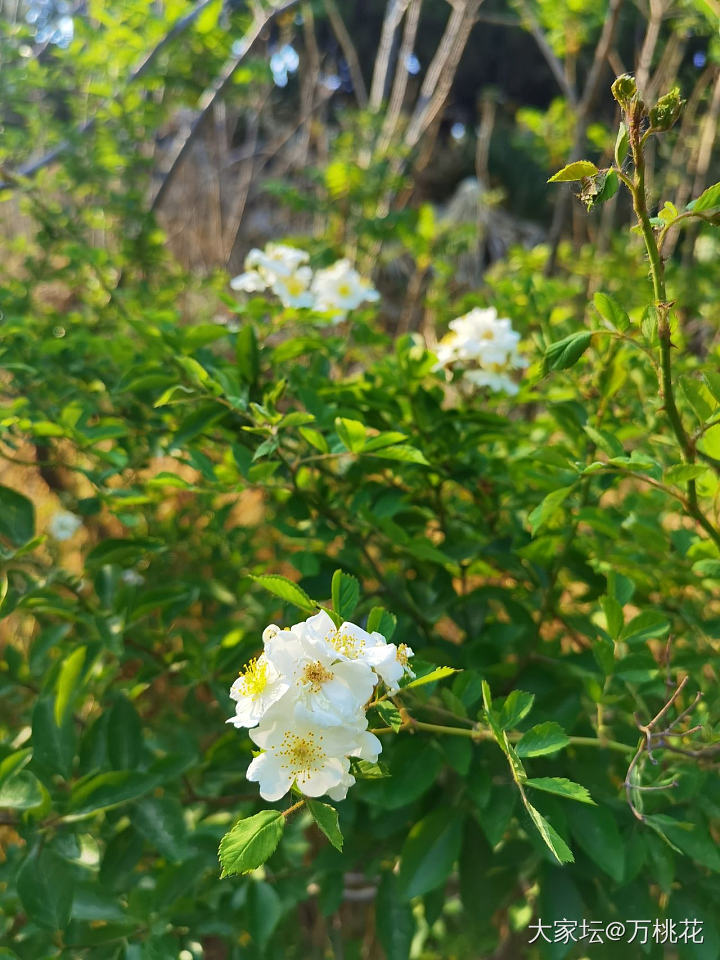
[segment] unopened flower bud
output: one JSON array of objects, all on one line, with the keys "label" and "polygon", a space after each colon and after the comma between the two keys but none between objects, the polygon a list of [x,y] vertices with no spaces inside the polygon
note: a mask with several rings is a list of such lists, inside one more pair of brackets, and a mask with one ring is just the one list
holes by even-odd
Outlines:
[{"label": "unopened flower bud", "polygon": [[623,109],[628,109],[631,103],[637,96],[638,92],[635,78],[629,74],[625,74],[618,77],[611,86],[611,91],[613,96]]},{"label": "unopened flower bud", "polygon": [[659,99],[656,105],[649,111],[649,115],[651,126],[656,130],[664,131],[670,129],[675,123],[680,115],[685,102],[680,96],[679,88],[676,87],[668,93]]}]

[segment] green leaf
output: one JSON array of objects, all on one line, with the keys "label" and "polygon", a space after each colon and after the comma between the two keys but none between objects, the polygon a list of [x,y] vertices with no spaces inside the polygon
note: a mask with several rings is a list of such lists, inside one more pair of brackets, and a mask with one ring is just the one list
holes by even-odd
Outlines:
[{"label": "green leaf", "polygon": [[624,874],[625,845],[618,829],[615,818],[607,807],[596,807],[570,805],[566,810],[572,833],[578,844],[591,860],[618,883],[622,881]]},{"label": "green leaf", "polygon": [[396,732],[402,727],[402,718],[400,712],[392,703],[385,701],[378,704],[376,708],[383,721]]},{"label": "green leaf", "polygon": [[525,785],[535,789],[554,794],[588,804],[595,805],[594,801],[585,787],[565,778],[530,778],[525,781]]},{"label": "green leaf", "polygon": [[112,707],[108,715],[107,731],[108,756],[113,767],[117,769],[134,769],[138,766],[142,752],[142,728],[140,719],[132,703],[121,695]]},{"label": "green leaf", "polygon": [[402,848],[400,870],[398,876],[398,893],[401,899],[406,901],[426,893],[445,883],[460,852],[462,818],[454,814],[449,810],[436,810],[413,826]]},{"label": "green leaf", "polygon": [[126,770],[122,770],[89,775],[73,784],[69,800],[69,815],[66,819],[80,819],[103,810],[109,809],[138,798],[147,793],[158,784],[157,778],[145,772]]},{"label": "green leaf", "polygon": [[51,699],[43,697],[36,703],[32,717],[32,730],[33,764],[59,774],[67,779],[70,775],[74,753],[75,739],[72,717],[67,716],[60,726],[55,723],[54,706]]},{"label": "green leaf", "polygon": [[53,931],[64,929],[69,922],[73,899],[74,883],[73,867],[50,850],[45,849],[38,853],[31,854],[20,867],[17,877],[17,890],[24,910],[28,917],[40,926]]},{"label": "green leaf", "polygon": [[11,488],[0,485],[0,535],[5,537],[16,546],[21,546],[31,540],[35,534],[35,514],[33,502],[22,494]]},{"label": "green leaf", "polygon": [[689,376],[684,376],[679,378],[678,384],[683,395],[697,416],[700,423],[705,423],[717,410],[718,404],[706,383]]},{"label": "green leaf", "polygon": [[331,805],[312,798],[306,798],[306,805],[314,820],[318,827],[336,849],[342,852],[343,846],[343,838],[339,826],[337,810]]},{"label": "green leaf", "polygon": [[598,169],[592,162],[584,160],[578,160],[567,165],[551,177],[547,182],[568,182],[579,181],[586,177],[594,176],[598,174]]},{"label": "green leaf", "polygon": [[658,639],[665,636],[669,632],[670,624],[666,616],[658,611],[643,611],[631,620],[624,628],[619,638],[629,644],[640,643],[652,639]]},{"label": "green leaf", "polygon": [[314,601],[294,582],[280,575],[262,575],[260,576],[252,576],[251,579],[273,594],[305,611],[315,612],[319,605]]},{"label": "green leaf", "polygon": [[298,431],[299,433],[309,444],[322,453],[326,453],[329,451],[329,447],[326,438],[318,431],[312,428],[306,427],[300,427]]},{"label": "green leaf", "polygon": [[624,622],[624,615],[622,606],[615,597],[609,596],[605,596],[599,599],[606,618],[607,628],[608,633],[613,640],[618,639],[623,628]]},{"label": "green leaf", "polygon": [[238,820],[231,830],[222,838],[219,849],[219,857],[222,867],[221,878],[234,874],[245,874],[264,864],[277,847],[285,827],[285,818],[281,812],[272,810],[265,810],[253,816]]},{"label": "green leaf", "polygon": [[415,923],[411,906],[407,903],[403,902],[399,894],[397,877],[392,873],[387,871],[382,874],[375,903],[376,927],[378,939],[385,953],[386,960],[409,960],[410,950],[415,932]]},{"label": "green leaf", "polygon": [[58,675],[55,691],[54,717],[57,725],[61,726],[71,703],[78,679],[81,675],[86,653],[86,647],[78,647],[64,661]]},{"label": "green leaf", "polygon": [[411,445],[405,444],[398,444],[389,447],[368,452],[368,455],[378,458],[401,462],[414,463],[424,465],[430,465],[421,451]]},{"label": "green leaf", "polygon": [[519,690],[513,690],[505,699],[500,710],[498,721],[502,729],[506,730],[515,727],[531,710],[535,699],[534,694]]},{"label": "green leaf", "polygon": [[692,567],[693,573],[700,577],[712,579],[720,579],[720,559],[707,558],[694,563]]},{"label": "green leaf", "polygon": [[372,608],[368,616],[366,628],[368,633],[379,632],[388,642],[395,631],[397,620],[394,615],[380,606],[377,606]]},{"label": "green leaf", "polygon": [[331,589],[333,609],[343,620],[347,620],[352,614],[355,609],[360,598],[360,586],[358,581],[354,576],[347,574],[340,570],[336,570],[333,576]]},{"label": "green leaf", "polygon": [[335,418],[335,431],[349,452],[359,452],[364,445],[366,437],[366,428],[360,421],[344,418]]},{"label": "green leaf", "polygon": [[248,928],[253,941],[259,948],[263,952],[283,914],[283,907],[281,899],[275,889],[267,882],[260,880],[254,880],[249,884],[246,903],[248,915]]},{"label": "green leaf", "polygon": [[541,837],[556,859],[560,864],[574,862],[574,858],[572,852],[564,840],[555,830],[552,826],[539,812],[533,805],[526,801],[525,806]]},{"label": "green leaf", "polygon": [[0,786],[0,808],[15,809],[29,809],[39,805],[43,801],[44,796],[41,784],[31,772],[26,770],[21,770],[4,780]]},{"label": "green leaf", "polygon": [[623,121],[619,125],[614,151],[615,162],[618,167],[622,168],[623,163],[628,154],[629,148],[629,140],[627,127]]},{"label": "green leaf", "polygon": [[514,746],[519,757],[533,757],[555,752],[567,746],[570,741],[567,735],[560,725],[553,721],[547,721],[531,727]]},{"label": "green leaf", "polygon": [[447,677],[455,673],[459,672],[458,669],[445,666],[441,666],[424,675],[413,680],[409,683],[405,685],[403,689],[415,688]]},{"label": "green leaf", "polygon": [[560,511],[562,505],[574,488],[573,486],[559,488],[550,492],[528,515],[528,522],[534,536],[537,533],[553,519]]},{"label": "green leaf", "polygon": [[613,298],[606,294],[601,292],[596,292],[593,298],[593,302],[598,312],[612,327],[621,332],[626,331],[630,326],[630,320],[628,315],[618,303]]},{"label": "green leaf", "polygon": [[688,204],[688,209],[692,209],[693,212],[697,213],[720,207],[720,181],[708,187],[697,199]]},{"label": "green leaf", "polygon": [[124,539],[120,538],[106,538],[89,552],[85,559],[86,567],[95,567],[115,564],[122,566],[131,566],[144,557],[147,553],[160,551],[164,549],[164,544],[158,539],[148,538]]},{"label": "green leaf", "polygon": [[181,803],[177,798],[169,796],[158,797],[149,796],[136,803],[132,809],[131,818],[133,826],[170,862],[179,862],[187,855],[186,844],[187,832]]},{"label": "green leaf", "polygon": [[247,324],[238,331],[236,341],[236,367],[243,380],[250,384],[254,384],[259,374],[259,354],[256,334],[254,328],[251,324]]},{"label": "green leaf", "polygon": [[384,448],[408,440],[405,434],[395,431],[387,431],[368,439],[363,446],[363,452],[366,453]]},{"label": "green leaf", "polygon": [[696,479],[704,475],[708,471],[708,467],[703,464],[697,464],[681,463],[668,468],[665,472],[664,479],[667,483],[681,485],[687,484],[689,480]]},{"label": "green leaf", "polygon": [[547,374],[552,371],[567,369],[575,364],[590,345],[593,333],[586,331],[578,331],[550,345],[546,350],[543,361],[543,373]]}]

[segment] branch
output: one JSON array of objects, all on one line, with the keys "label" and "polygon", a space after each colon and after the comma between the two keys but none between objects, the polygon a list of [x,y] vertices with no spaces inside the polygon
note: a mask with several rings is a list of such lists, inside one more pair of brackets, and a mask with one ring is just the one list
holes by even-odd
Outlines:
[{"label": "branch", "polygon": [[458,65],[475,21],[475,17],[482,0],[463,0],[454,5],[443,35],[423,81],[417,103],[409,124],[405,137],[405,146],[412,149],[438,116],[450,92]]},{"label": "branch", "polygon": [[156,211],[168,190],[182,162],[200,131],[204,119],[230,83],[236,70],[245,59],[265,28],[279,15],[297,4],[300,0],[287,0],[282,4],[274,7],[263,20],[256,20],[240,41],[240,52],[226,63],[222,71],[211,86],[204,92],[199,101],[196,115],[186,135],[176,150],[169,167],[152,201],[150,208],[151,212]]},{"label": "branch", "polygon": [[358,55],[355,46],[334,0],[323,0],[325,10],[335,35],[342,50],[350,72],[354,91],[359,106],[362,110],[368,106],[368,95],[363,76]]},{"label": "branch", "polygon": [[372,111],[377,112],[381,106],[387,85],[390,69],[390,60],[396,32],[408,6],[409,0],[389,0],[382,26],[380,41],[374,67],[369,102],[369,106]]}]

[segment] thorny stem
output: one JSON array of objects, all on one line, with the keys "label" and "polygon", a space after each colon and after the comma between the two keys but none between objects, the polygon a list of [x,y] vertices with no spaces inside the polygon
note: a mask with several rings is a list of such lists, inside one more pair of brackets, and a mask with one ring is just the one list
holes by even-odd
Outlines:
[{"label": "thorny stem", "polygon": [[[658,314],[658,338],[660,346],[660,387],[665,410],[685,461],[691,465],[696,459],[695,443],[685,430],[675,399],[672,372],[670,313],[673,304],[667,300],[664,268],[659,244],[650,221],[646,198],[644,144],[649,131],[644,135],[640,134],[640,117],[629,111],[627,115],[628,137],[635,169],[634,181],[627,177],[620,170],[619,175],[630,191],[634,209],[643,237],[648,257],[656,310]],[[720,546],[720,534],[710,522],[699,507],[695,479],[690,479],[687,484],[687,510],[718,546]]]},{"label": "thorny stem", "polygon": [[287,819],[295,812],[302,808],[305,804],[305,799],[302,799],[287,809],[282,812],[283,818]]}]

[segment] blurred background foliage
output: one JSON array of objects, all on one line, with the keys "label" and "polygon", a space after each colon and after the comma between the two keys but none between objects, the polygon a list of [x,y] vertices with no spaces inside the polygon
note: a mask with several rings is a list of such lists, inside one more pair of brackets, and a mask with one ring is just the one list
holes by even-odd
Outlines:
[{"label": "blurred background foliage", "polygon": [[[720,787],[716,758],[720,552],[683,499],[687,468],[669,433],[653,360],[657,345],[644,257],[623,191],[590,214],[549,176],[570,158],[611,163],[619,115],[607,89],[614,75],[633,70],[648,103],[677,84],[689,102],[675,129],[649,145],[647,183],[652,213],[668,200],[680,208],[719,178],[720,50],[718,1],[440,0],[152,3],[1,0],[0,7],[0,357],[2,625],[0,792],[0,956],[128,960],[276,958],[417,958],[718,957]],[[277,854],[251,877],[218,879],[217,842],[237,816],[258,810],[257,790],[244,779],[251,741],[225,726],[231,680],[259,647],[264,625],[298,618],[252,583],[251,575],[278,571],[323,600],[337,566],[360,578],[364,592],[359,619],[378,603],[397,614],[396,634],[423,660],[464,669],[413,704],[423,717],[477,719],[484,676],[499,702],[519,689],[535,696],[529,718],[510,700],[504,716],[516,734],[544,721],[560,725],[573,741],[527,761],[533,777],[566,777],[588,787],[597,807],[541,796],[537,806],[574,850],[575,862],[561,868],[528,823],[500,749],[461,738],[402,734],[384,743],[391,778],[360,783],[339,807],[346,848],[337,853],[303,816],[291,821]],[[715,227],[670,231],[665,247],[670,296],[676,301],[675,362],[680,410],[707,458],[720,461],[718,356],[720,245]],[[382,302],[335,329],[258,297],[240,303],[227,286],[250,248],[281,237],[306,247],[318,266],[348,255],[382,292]],[[516,398],[466,394],[434,373],[431,349],[457,314],[488,304],[512,319],[532,363]],[[703,919],[703,945],[529,944],[529,922],[538,919]],[[674,787],[633,794],[634,817],[624,787],[639,733],[687,674],[678,705],[701,730],[660,746],[657,769],[643,753],[642,784]],[[541,358],[553,341],[600,330],[572,370],[547,373]],[[693,473],[707,522],[717,524],[717,478],[712,464]],[[83,521],[67,542],[47,537],[49,519],[62,508]],[[383,459],[364,449],[366,439],[394,431],[405,436]],[[589,305],[597,292],[611,294],[621,314]]]}]

